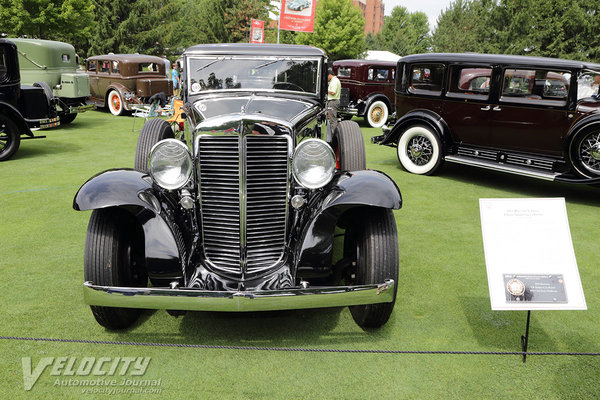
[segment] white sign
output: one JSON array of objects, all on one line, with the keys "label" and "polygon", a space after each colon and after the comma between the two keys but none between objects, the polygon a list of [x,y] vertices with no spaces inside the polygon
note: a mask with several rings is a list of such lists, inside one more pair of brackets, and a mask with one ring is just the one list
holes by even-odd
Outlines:
[{"label": "white sign", "polygon": [[564,198],[544,198],[540,199],[480,199],[480,211],[485,258],[492,310],[583,310],[587,309],[573,248]]}]

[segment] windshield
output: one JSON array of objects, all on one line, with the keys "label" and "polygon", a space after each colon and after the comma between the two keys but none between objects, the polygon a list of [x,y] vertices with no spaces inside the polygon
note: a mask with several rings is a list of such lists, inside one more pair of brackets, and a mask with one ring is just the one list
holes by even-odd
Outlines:
[{"label": "windshield", "polygon": [[292,59],[283,57],[275,58],[245,58],[223,57],[200,57],[188,59],[188,69],[189,89],[190,94],[220,90],[267,90],[303,92],[314,94],[318,94],[319,66],[319,59],[308,59],[296,58]]}]

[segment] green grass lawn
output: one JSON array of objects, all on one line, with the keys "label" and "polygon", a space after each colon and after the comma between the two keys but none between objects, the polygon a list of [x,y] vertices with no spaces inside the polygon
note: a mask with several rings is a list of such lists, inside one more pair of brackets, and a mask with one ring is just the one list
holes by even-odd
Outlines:
[{"label": "green grass lawn", "polygon": [[[360,122],[366,142],[368,167],[390,174],[402,191],[405,206],[396,213],[400,250],[400,273],[398,299],[389,323],[377,331],[363,331],[353,321],[347,308],[242,314],[191,312],[176,320],[163,311],[147,311],[139,324],[124,332],[109,332],[97,324],[82,299],[84,237],[90,213],[73,211],[71,202],[79,186],[99,171],[117,167],[133,167],[137,133],[132,131],[132,117],[115,117],[103,111],[82,113],[70,126],[46,131],[47,139],[23,141],[14,159],[0,164],[0,336],[237,346],[323,349],[456,351],[501,352],[520,351],[520,337],[525,331],[526,312],[490,311],[478,203],[479,198],[565,197],[574,246],[589,311],[540,311],[532,313],[529,350],[535,352],[600,352],[600,273],[599,262],[600,192],[598,188],[551,183],[447,164],[435,177],[414,176],[401,170],[394,149],[370,144],[370,137],[380,133]],[[48,367],[30,392],[23,389],[22,357],[31,357],[34,368],[42,357],[152,357],[143,379],[160,379],[160,394],[128,394],[119,397],[173,398],[296,399],[512,398],[577,399],[600,397],[600,356],[530,356],[524,365],[519,355],[379,354],[303,352],[157,347],[8,340],[0,340],[0,399],[35,398],[106,398],[107,394],[82,394],[82,387],[58,385],[69,376],[53,375]]]}]

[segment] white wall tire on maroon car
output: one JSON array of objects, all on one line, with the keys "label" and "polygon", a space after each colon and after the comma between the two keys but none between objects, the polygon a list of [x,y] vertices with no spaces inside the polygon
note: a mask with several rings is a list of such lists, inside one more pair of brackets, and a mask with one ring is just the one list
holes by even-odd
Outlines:
[{"label": "white wall tire on maroon car", "polygon": [[400,163],[405,170],[414,174],[425,175],[433,174],[442,164],[442,145],[438,136],[428,128],[420,126],[412,126],[405,130],[401,135],[398,142],[397,151],[398,158]]},{"label": "white wall tire on maroon car", "polygon": [[384,101],[379,100],[372,103],[369,107],[366,114],[367,121],[371,127],[375,128],[379,128],[383,126],[387,121],[389,115],[389,111],[387,106]]},{"label": "white wall tire on maroon car", "polygon": [[108,95],[107,100],[108,107],[111,113],[116,116],[119,116],[123,114],[124,107],[123,100],[119,93],[115,90],[111,90]]}]

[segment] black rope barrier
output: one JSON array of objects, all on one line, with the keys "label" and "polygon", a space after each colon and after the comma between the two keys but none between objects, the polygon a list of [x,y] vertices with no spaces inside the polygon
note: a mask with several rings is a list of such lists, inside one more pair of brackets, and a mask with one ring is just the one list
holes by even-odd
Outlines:
[{"label": "black rope barrier", "polygon": [[0,340],[40,341],[45,342],[72,343],[112,345],[135,346],[159,347],[212,349],[259,351],[298,352],[339,353],[378,354],[426,354],[469,355],[493,355],[562,356],[600,356],[600,353],[580,352],[549,352],[497,351],[461,351],[433,350],[429,351],[425,350],[401,350],[353,349],[331,349],[315,348],[273,347],[251,346],[221,345],[185,344],[181,343],[158,343],[113,341],[78,339],[40,338],[9,336],[0,336]]}]

